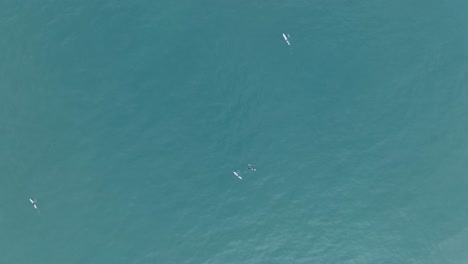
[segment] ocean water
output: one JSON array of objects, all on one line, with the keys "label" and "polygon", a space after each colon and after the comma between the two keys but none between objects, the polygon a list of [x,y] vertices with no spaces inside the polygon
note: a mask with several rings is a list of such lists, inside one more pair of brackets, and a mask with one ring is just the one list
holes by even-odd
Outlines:
[{"label": "ocean water", "polygon": [[[388,263],[434,264],[468,263],[468,191],[468,30],[467,1],[447,1],[302,1],[145,1],[58,1],[0,1],[0,118],[1,122],[0,155],[0,263],[89,264],[99,263],[128,264],[330,263]],[[35,211],[27,200],[37,198],[40,211]],[[231,172],[239,168],[245,180],[239,181]],[[290,33],[291,47],[283,41],[281,33]],[[247,163],[253,163],[258,171],[247,171]]]}]

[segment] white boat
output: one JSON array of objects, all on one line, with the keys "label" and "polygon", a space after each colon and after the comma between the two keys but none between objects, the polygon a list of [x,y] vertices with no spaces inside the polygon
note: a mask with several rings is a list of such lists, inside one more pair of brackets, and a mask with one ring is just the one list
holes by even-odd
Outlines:
[{"label": "white boat", "polygon": [[233,171],[233,174],[241,180],[242,180],[242,177],[241,177],[239,172],[237,172]]},{"label": "white boat", "polygon": [[288,35],[287,37],[285,33],[282,33],[284,39],[289,46],[290,46],[290,43],[288,38],[289,34]]},{"label": "white boat", "polygon": [[29,199],[29,200],[35,209],[38,209],[37,205],[37,201],[30,198]]}]

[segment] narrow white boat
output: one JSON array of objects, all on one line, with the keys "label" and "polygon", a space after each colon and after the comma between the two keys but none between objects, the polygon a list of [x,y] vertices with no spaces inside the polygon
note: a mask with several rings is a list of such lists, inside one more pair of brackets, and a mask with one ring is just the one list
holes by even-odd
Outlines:
[{"label": "narrow white boat", "polygon": [[242,177],[241,177],[239,172],[237,172],[233,171],[233,174],[241,180],[242,180]]},{"label": "narrow white boat", "polygon": [[285,33],[282,33],[284,39],[289,46],[291,45],[288,38],[289,34],[288,35],[287,37]]}]

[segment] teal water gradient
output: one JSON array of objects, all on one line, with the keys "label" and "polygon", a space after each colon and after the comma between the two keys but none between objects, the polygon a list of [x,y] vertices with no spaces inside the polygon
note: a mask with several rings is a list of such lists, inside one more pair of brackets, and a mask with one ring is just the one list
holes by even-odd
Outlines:
[{"label": "teal water gradient", "polygon": [[[116,264],[183,263],[466,263],[468,259],[467,159],[468,155],[468,32],[467,1],[455,0],[445,4],[440,1],[224,1],[47,1],[0,2],[0,73],[1,167],[0,188],[0,263],[112,263]],[[38,198],[40,215],[28,203],[28,197]],[[258,169],[254,174],[246,171],[246,163],[254,163]],[[243,182],[232,175],[232,170],[243,170]],[[282,40],[283,31],[291,35],[291,47]]]}]

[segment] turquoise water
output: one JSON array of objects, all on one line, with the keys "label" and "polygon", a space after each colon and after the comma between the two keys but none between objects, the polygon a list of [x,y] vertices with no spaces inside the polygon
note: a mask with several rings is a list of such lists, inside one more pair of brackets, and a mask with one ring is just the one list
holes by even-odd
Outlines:
[{"label": "turquoise water", "polygon": [[[467,263],[468,257],[467,159],[468,155],[468,21],[466,1],[298,1],[84,1],[4,1],[0,3],[0,115],[1,121],[0,176],[0,263],[112,263],[116,264],[183,263],[416,263]],[[28,197],[37,197],[40,213],[30,206]],[[282,32],[291,34],[291,47],[282,40]],[[244,181],[237,180],[231,171],[241,169]],[[246,171],[246,163],[256,164],[257,172]]]}]

